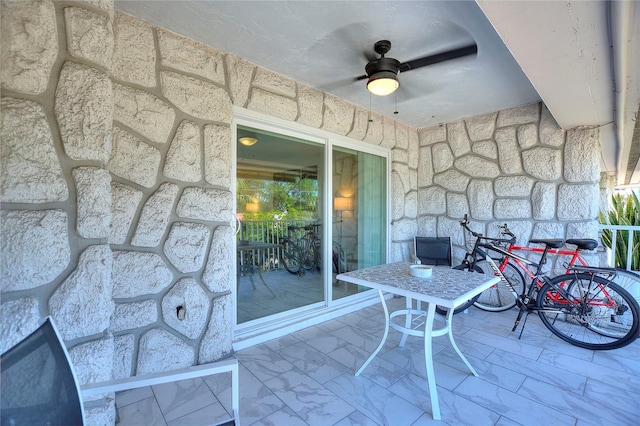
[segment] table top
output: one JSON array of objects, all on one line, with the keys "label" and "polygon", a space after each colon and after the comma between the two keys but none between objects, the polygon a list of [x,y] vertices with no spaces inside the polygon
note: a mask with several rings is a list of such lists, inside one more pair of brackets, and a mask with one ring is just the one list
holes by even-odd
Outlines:
[{"label": "table top", "polygon": [[362,269],[340,274],[336,278],[343,281],[361,285],[427,302],[432,302],[447,307],[456,307],[488,288],[499,281],[499,277],[491,275],[457,270],[446,266],[433,266],[433,275],[428,278],[420,278],[412,276],[409,272],[411,263],[407,262],[397,262]]},{"label": "table top", "polygon": [[254,241],[238,241],[236,247],[237,251],[261,250],[280,247],[282,245],[275,243],[264,242]]}]

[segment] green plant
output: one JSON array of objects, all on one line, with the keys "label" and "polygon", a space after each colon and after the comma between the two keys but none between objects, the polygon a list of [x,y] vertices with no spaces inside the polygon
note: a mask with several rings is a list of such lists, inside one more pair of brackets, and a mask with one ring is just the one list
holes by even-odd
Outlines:
[{"label": "green plant", "polygon": [[[612,207],[606,215],[600,211],[600,224],[630,226],[640,227],[640,200],[638,196],[634,191],[628,197],[618,193],[612,197]],[[628,250],[632,249],[631,264],[631,269],[636,270],[640,270],[640,231],[634,231],[633,238],[630,249],[628,246],[629,231],[623,230],[618,230],[617,235],[615,251],[615,266],[625,268],[627,259]],[[602,240],[605,246],[611,249],[612,243],[612,230],[603,230],[602,236]]]}]

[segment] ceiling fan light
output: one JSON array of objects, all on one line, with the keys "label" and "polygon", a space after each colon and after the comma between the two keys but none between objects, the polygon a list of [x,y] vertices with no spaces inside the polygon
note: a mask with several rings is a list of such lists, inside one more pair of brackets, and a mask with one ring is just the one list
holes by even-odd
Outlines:
[{"label": "ceiling fan light", "polygon": [[258,141],[256,138],[252,137],[242,137],[237,140],[243,145],[246,146],[250,146],[254,145]]},{"label": "ceiling fan light", "polygon": [[394,92],[399,86],[399,82],[397,78],[397,74],[389,71],[382,71],[372,75],[369,79],[367,83],[367,89],[373,94],[379,96],[386,96]]}]

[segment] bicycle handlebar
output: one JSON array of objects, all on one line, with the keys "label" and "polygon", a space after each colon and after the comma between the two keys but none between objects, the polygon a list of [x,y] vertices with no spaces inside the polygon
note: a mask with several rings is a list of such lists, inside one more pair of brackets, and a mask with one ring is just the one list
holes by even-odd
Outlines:
[{"label": "bicycle handlebar", "polygon": [[502,225],[498,225],[501,235],[507,235],[511,237],[507,239],[503,238],[499,238],[485,237],[482,233],[478,233],[472,230],[468,226],[469,222],[467,214],[465,214],[462,220],[459,222],[462,227],[469,232],[475,237],[486,241],[490,241],[511,243],[511,244],[515,243],[516,237],[508,228],[507,224]]}]

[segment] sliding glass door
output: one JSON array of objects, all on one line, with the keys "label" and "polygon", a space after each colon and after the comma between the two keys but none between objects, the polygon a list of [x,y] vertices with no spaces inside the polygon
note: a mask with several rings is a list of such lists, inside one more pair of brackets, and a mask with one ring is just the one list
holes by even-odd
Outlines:
[{"label": "sliding glass door", "polygon": [[388,156],[361,150],[351,142],[257,124],[243,122],[236,125],[236,192],[237,241],[236,324],[252,328],[304,315],[312,310],[319,312],[369,289],[337,281],[336,277],[339,273],[386,262],[387,170]]}]

